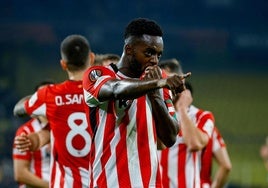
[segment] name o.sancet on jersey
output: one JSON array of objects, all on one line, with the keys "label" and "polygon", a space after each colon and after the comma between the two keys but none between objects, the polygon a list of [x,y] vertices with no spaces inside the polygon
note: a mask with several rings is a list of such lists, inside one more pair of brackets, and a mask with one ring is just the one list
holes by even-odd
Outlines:
[{"label": "name o.sancet on jersey", "polygon": [[64,96],[55,96],[55,102],[57,106],[67,105],[78,104],[82,104],[83,98],[83,94],[67,94]]}]

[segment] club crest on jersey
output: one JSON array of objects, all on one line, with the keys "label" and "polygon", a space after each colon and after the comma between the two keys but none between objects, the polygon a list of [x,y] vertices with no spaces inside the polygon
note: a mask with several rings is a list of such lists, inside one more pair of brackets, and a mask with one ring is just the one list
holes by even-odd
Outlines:
[{"label": "club crest on jersey", "polygon": [[102,74],[101,70],[97,70],[99,69],[95,70],[92,70],[89,75],[89,79],[92,81],[96,81]]}]

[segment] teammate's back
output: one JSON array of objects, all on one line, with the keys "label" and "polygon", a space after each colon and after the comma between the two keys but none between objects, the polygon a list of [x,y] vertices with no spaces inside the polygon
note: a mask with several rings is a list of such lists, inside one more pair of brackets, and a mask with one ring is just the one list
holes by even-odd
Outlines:
[{"label": "teammate's back", "polygon": [[[61,83],[47,86],[42,88],[32,95],[30,99],[24,101],[23,108],[16,105],[14,112],[25,112],[30,115],[40,115],[44,116],[48,119],[51,138],[50,138],[52,149],[51,175],[50,186],[59,188],[76,187],[88,187],[89,171],[89,153],[91,140],[88,128],[89,128],[86,118],[84,106],[82,83],[82,77],[84,72],[94,60],[94,55],[90,50],[89,43],[85,37],[78,35],[71,35],[66,37],[61,44],[61,56],[62,58],[60,62],[63,69],[67,72],[69,79]],[[48,132],[43,132],[47,138]]]}]

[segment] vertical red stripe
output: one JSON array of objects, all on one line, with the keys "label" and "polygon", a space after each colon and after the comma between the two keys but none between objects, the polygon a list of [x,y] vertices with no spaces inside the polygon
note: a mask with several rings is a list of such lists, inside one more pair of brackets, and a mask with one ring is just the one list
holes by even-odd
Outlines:
[{"label": "vertical red stripe", "polygon": [[162,180],[163,188],[169,188],[169,184],[168,169],[168,159],[169,149],[165,149],[161,151],[161,159],[160,163],[162,168]]},{"label": "vertical red stripe", "polygon": [[60,173],[60,178],[59,176],[60,180],[60,188],[63,188],[64,187],[65,177],[65,172],[63,168],[63,166],[58,163],[57,163],[59,167]]},{"label": "vertical red stripe", "polygon": [[200,110],[199,110],[196,115],[196,121],[198,125],[197,126],[197,127],[202,128],[208,119],[212,120],[214,123],[214,118],[212,114],[213,113],[205,113],[204,111]]},{"label": "vertical red stripe", "polygon": [[185,188],[186,186],[186,177],[185,173],[186,174],[185,170],[186,162],[186,157],[187,151],[186,153],[187,146],[184,144],[179,144],[179,151],[178,155],[179,153],[178,162],[178,183],[180,188]]},{"label": "vertical red stripe", "polygon": [[73,168],[72,171],[73,179],[73,183],[72,187],[77,187],[80,188],[78,187],[83,187],[82,184],[82,178],[80,174],[79,168]]},{"label": "vertical red stripe", "polygon": [[93,173],[94,175],[93,170],[93,164],[95,157],[95,143],[93,142],[91,146],[90,154],[89,159],[89,166],[91,174],[90,175],[89,188],[93,188]]},{"label": "vertical red stripe", "polygon": [[[33,151],[32,156],[33,164],[35,173],[38,177],[42,178],[42,155],[41,150],[38,150],[34,152]],[[33,126],[35,125],[31,124],[31,126],[28,126],[28,127],[30,131],[30,133],[34,133],[35,131]]]},{"label": "vertical red stripe", "polygon": [[194,152],[192,153],[193,159],[194,173],[194,178],[193,187],[196,187],[196,154],[197,156],[196,152]]},{"label": "vertical red stripe", "polygon": [[105,168],[105,165],[102,164],[107,164],[107,162],[111,156],[111,152],[110,143],[112,139],[114,136],[115,123],[114,118],[114,105],[113,103],[109,103],[109,106],[106,108],[108,109],[107,114],[107,118],[105,118],[111,120],[105,124],[103,140],[103,148],[101,160],[102,167],[102,171],[97,181],[97,185],[102,188],[102,187],[104,188],[108,187]]},{"label": "vertical red stripe", "polygon": [[147,115],[146,106],[146,97],[144,96],[137,99],[137,111],[136,115],[137,123],[137,134],[138,150],[140,167],[143,184],[143,187],[149,187],[150,180],[151,174],[151,167],[150,169],[151,163],[150,155],[149,142],[147,124],[147,118],[146,120]]},{"label": "vertical red stripe", "polygon": [[[33,160],[33,164],[35,173],[38,177],[42,178],[42,155],[41,150],[38,150],[32,153]],[[30,125],[32,126],[28,126],[29,129],[31,133],[34,133],[35,131],[33,126],[35,125]]]},{"label": "vertical red stripe", "polygon": [[42,175],[42,155],[41,150],[38,150],[33,153],[33,157],[34,161],[33,159],[34,165],[35,173],[38,177],[43,178]]},{"label": "vertical red stripe", "polygon": [[54,160],[53,162],[50,176],[50,187],[54,187],[55,185],[56,171],[56,164]]},{"label": "vertical red stripe", "polygon": [[162,180],[162,178],[160,172],[160,164],[158,164],[157,170],[158,168],[156,178],[157,183],[156,181],[156,187],[163,188],[162,186],[163,185]]},{"label": "vertical red stripe", "polygon": [[212,142],[213,136],[212,134],[212,138],[210,138],[208,143],[204,149],[203,148],[201,159],[201,169],[200,173],[201,183],[211,183],[211,179],[212,161]]},{"label": "vertical red stripe", "polygon": [[[131,184],[129,171],[128,166],[128,161],[127,152],[123,152],[121,151],[126,151],[127,146],[126,135],[126,130],[127,130],[124,126],[126,125],[120,125],[120,127],[119,128],[121,137],[117,147],[116,150],[116,156],[117,172],[119,184],[119,187],[129,187]],[[125,118],[122,122],[126,121]],[[125,116],[126,118],[128,117],[126,116]],[[127,121],[129,121],[128,119]],[[123,124],[125,124],[124,122]]]}]

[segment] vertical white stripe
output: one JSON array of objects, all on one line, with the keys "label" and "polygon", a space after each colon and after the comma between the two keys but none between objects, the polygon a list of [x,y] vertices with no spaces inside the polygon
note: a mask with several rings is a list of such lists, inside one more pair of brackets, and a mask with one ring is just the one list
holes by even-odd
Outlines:
[{"label": "vertical white stripe", "polygon": [[83,188],[88,188],[89,186],[89,180],[90,174],[88,170],[81,167],[79,167],[79,171],[81,179],[82,185]]},{"label": "vertical white stripe", "polygon": [[31,124],[34,131],[32,132],[37,132],[37,131],[41,130],[42,126],[41,128],[41,125],[37,119],[34,119]]},{"label": "vertical white stripe", "polygon": [[137,124],[136,120],[137,112],[137,100],[134,100],[128,112],[128,115],[130,119],[130,121],[127,128],[127,155],[129,163],[128,165],[129,167],[129,172],[131,184],[130,188],[131,187],[140,187],[141,185],[142,180],[141,176],[140,165],[138,157],[138,152],[137,133]]},{"label": "vertical white stripe", "polygon": [[186,183],[186,187],[192,187],[195,185],[193,184],[194,178],[194,171],[195,165],[194,167],[194,162],[192,154],[192,152],[191,152],[187,149],[186,159],[185,168],[185,173]]},{"label": "vertical white stripe", "polygon": [[[49,181],[50,167],[50,156],[47,155],[47,149],[48,145],[46,145],[40,148],[41,159],[41,163],[40,166],[37,167],[40,168],[41,172],[42,179]],[[31,123],[32,129],[33,127],[33,132],[37,132],[41,130],[43,125],[36,119],[34,119]],[[34,157],[31,162],[31,169],[32,169],[34,173],[36,173],[34,163]]]},{"label": "vertical white stripe", "polygon": [[60,182],[61,174],[59,170],[59,166],[57,162],[54,161],[55,167],[56,167],[55,170],[55,176],[51,178],[55,179],[54,180],[54,184],[53,185],[52,184],[53,188],[59,188],[60,186]]},{"label": "vertical white stripe", "polygon": [[180,170],[178,165],[179,153],[178,155],[179,150],[179,146],[178,145],[174,145],[173,147],[172,145],[172,149],[169,149],[168,158],[168,176],[170,180],[169,183],[169,187],[177,187],[178,183],[178,171]]},{"label": "vertical white stripe", "polygon": [[110,143],[111,154],[113,154],[114,155],[110,156],[109,161],[107,161],[107,163],[105,167],[106,176],[107,180],[107,183],[109,187],[115,188],[119,187],[118,176],[116,168],[117,167],[113,165],[116,164],[116,146],[117,146],[121,136],[120,133],[119,128],[117,127],[115,127],[114,134],[115,134],[111,142]]},{"label": "vertical white stripe", "polygon": [[[153,118],[152,115],[152,108],[149,102],[149,99],[146,94],[146,117],[147,123],[148,141],[150,153],[149,153],[151,164],[151,173],[150,185],[155,185],[156,181],[156,177],[158,168],[157,148],[156,142],[154,138]],[[163,98],[163,94],[162,96],[161,94],[162,98]],[[160,93],[162,94],[162,92]]]},{"label": "vertical white stripe", "polygon": [[[95,147],[95,159],[100,159],[101,155],[102,155],[103,147],[103,140],[105,125],[106,113],[105,116],[101,117],[98,117],[102,119],[99,121],[104,123],[100,124],[95,134],[94,143],[93,143]],[[94,160],[94,163],[92,165],[93,169],[92,176],[93,174],[94,183],[93,185],[94,187],[97,186],[97,181],[96,181],[100,175],[101,171],[102,171],[102,167],[101,160]],[[99,110],[101,110],[100,108]]]},{"label": "vertical white stripe", "polygon": [[74,181],[72,172],[70,168],[65,166],[63,166],[65,172],[64,181],[65,179],[64,184],[64,188],[67,188],[75,186],[73,184]]},{"label": "vertical white stripe", "polygon": [[200,174],[201,168],[201,151],[197,151],[199,152],[196,152],[196,164],[195,179],[195,186],[196,188],[200,188],[201,186]]}]

